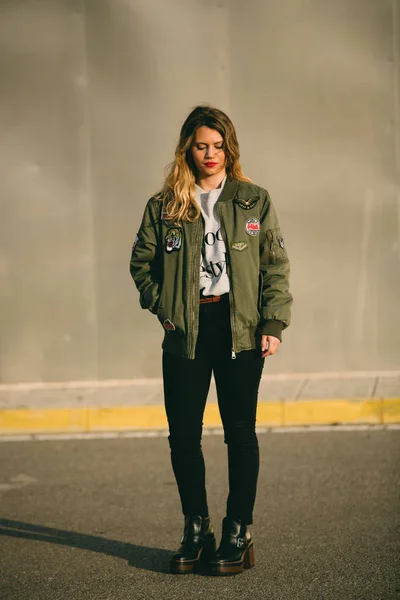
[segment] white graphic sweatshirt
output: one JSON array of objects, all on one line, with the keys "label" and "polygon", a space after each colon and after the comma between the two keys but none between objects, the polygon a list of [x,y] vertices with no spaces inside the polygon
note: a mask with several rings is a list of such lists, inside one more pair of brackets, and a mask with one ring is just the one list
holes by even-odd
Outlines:
[{"label": "white graphic sweatshirt", "polygon": [[206,192],[200,188],[196,183],[195,188],[195,198],[200,207],[205,224],[205,233],[202,248],[202,254],[200,268],[200,290],[203,296],[218,296],[229,292],[230,288],[230,284],[227,272],[227,257],[225,244],[222,237],[220,220],[217,212],[216,203],[223,189],[226,180],[226,176],[219,188]]}]

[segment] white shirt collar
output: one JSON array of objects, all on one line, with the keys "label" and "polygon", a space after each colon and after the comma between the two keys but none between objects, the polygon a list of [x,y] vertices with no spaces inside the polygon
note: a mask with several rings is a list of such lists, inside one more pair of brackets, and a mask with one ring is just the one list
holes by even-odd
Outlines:
[{"label": "white shirt collar", "polygon": [[201,187],[196,184],[195,183],[195,188],[196,194],[207,194],[213,192],[215,192],[220,193],[222,190],[225,184],[227,178],[227,174],[225,177],[218,188],[215,188],[208,191],[210,192],[207,192],[201,188]]}]

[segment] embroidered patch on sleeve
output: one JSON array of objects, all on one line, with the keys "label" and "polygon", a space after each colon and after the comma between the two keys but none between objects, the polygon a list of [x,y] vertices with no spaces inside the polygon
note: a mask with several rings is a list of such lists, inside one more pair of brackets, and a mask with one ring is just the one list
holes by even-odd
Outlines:
[{"label": "embroidered patch on sleeve", "polygon": [[237,241],[239,242],[235,242],[231,243],[231,247],[233,250],[242,251],[249,247],[247,241]]},{"label": "embroidered patch on sleeve", "polygon": [[177,228],[170,228],[167,232],[165,238],[165,248],[166,252],[170,253],[174,251],[178,251],[181,249],[182,241],[182,233],[181,229]]},{"label": "embroidered patch on sleeve", "polygon": [[163,323],[163,325],[164,329],[168,332],[175,331],[175,326],[169,319],[165,319]]},{"label": "embroidered patch on sleeve", "polygon": [[252,236],[254,236],[259,235],[260,231],[260,221],[256,218],[251,218],[246,221],[245,227],[246,233]]},{"label": "embroidered patch on sleeve", "polygon": [[132,249],[132,253],[134,251],[136,247],[139,240],[138,234],[137,234],[133,243]]}]

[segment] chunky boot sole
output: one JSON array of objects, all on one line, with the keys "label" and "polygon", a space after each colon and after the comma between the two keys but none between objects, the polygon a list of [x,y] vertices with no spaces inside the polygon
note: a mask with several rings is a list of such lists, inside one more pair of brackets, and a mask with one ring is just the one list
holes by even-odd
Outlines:
[{"label": "chunky boot sole", "polygon": [[214,557],[216,550],[216,542],[214,541],[211,548],[200,548],[199,552],[196,558],[192,560],[171,560],[170,565],[170,573],[175,574],[183,574],[194,573],[203,570],[209,569],[210,560]]},{"label": "chunky boot sole", "polygon": [[202,548],[201,548],[196,558],[192,560],[171,560],[170,565],[170,573],[177,574],[182,574],[193,573],[200,563],[202,552]]},{"label": "chunky boot sole", "polygon": [[241,560],[232,562],[226,561],[222,561],[218,563],[214,562],[210,562],[211,571],[212,575],[231,575],[241,573],[245,569],[249,569],[255,566],[254,547],[253,543],[251,543],[242,555]]}]

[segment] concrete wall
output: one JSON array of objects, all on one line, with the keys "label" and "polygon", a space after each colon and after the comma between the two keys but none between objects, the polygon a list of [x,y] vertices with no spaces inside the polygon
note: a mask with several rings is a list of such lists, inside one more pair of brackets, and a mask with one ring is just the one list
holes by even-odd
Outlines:
[{"label": "concrete wall", "polygon": [[161,186],[164,166],[171,160],[181,123],[194,104],[207,101],[227,111],[237,126],[245,174],[270,191],[278,211],[292,261],[293,323],[277,356],[268,361],[268,372],[299,372],[397,369],[400,364],[399,33],[399,0],[248,0],[13,0],[0,2],[0,152],[0,382],[14,382],[153,377],[160,376],[161,327],[153,316],[141,310],[128,267],[131,247],[147,198]]}]

